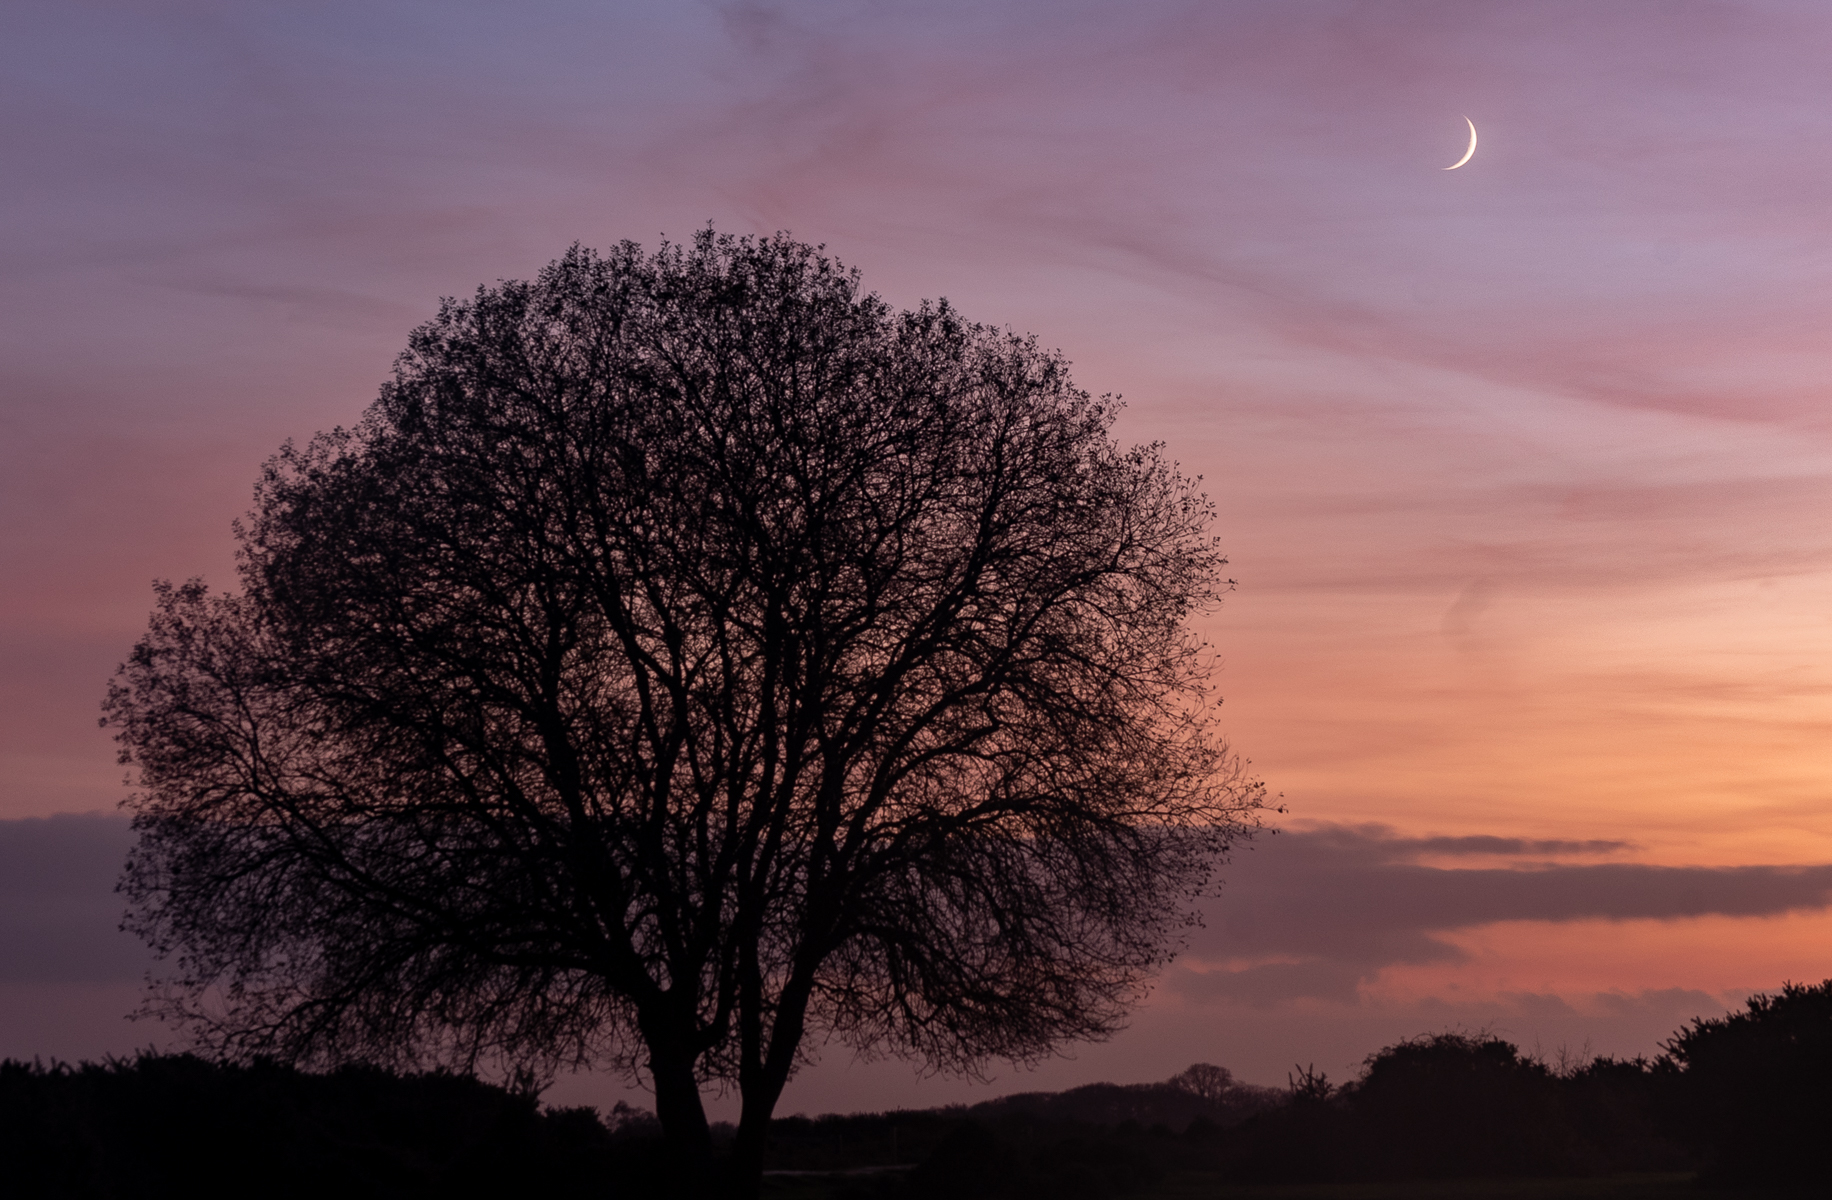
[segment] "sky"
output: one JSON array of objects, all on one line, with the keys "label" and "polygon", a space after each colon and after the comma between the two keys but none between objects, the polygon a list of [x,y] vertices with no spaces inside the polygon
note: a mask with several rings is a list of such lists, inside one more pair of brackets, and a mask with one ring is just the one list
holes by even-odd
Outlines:
[{"label": "sky", "polygon": [[[1288,810],[1227,868],[1221,893],[1122,1035],[1042,1063],[960,1080],[830,1047],[789,1086],[783,1112],[914,1106],[1094,1081],[1149,1082],[1204,1060],[1272,1085],[1301,1063],[1343,1078],[1383,1043],[1438,1029],[1493,1030],[1547,1056],[1652,1053],[1675,1028],[1760,990],[1832,976],[1832,162],[1832,11],[1817,3],[1035,2],[495,3],[12,0],[0,14],[0,1056],[75,1058],[168,1043],[159,1027],[124,1022],[149,961],[115,926],[126,789],[97,705],[146,621],[155,578],[232,582],[232,521],[247,509],[260,464],[283,444],[356,419],[437,299],[534,272],[569,246],[781,230],[828,248],[894,306],[945,296],[970,318],[1031,333],[1067,354],[1080,387],[1123,395],[1122,441],[1156,441],[1209,491],[1237,587],[1201,627],[1218,651],[1224,729]],[[549,1098],[608,1104],[626,1085],[587,1075],[558,1081]]]}]

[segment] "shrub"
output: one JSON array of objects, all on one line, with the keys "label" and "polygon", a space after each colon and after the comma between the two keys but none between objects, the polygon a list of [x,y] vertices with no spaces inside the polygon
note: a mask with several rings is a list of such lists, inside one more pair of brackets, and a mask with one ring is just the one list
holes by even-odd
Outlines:
[{"label": "shrub", "polygon": [[1785,984],[1779,993],[1751,996],[1743,1011],[1712,1019],[1697,1018],[1664,1045],[1672,1059],[1683,1068],[1677,1124],[1681,1132],[1708,1147],[1706,1180],[1722,1184],[1748,1183],[1810,1185],[1832,1181],[1832,1160],[1826,1153],[1827,1130],[1832,1128],[1832,981],[1814,985]]},{"label": "shrub", "polygon": [[251,1194],[275,1197],[433,1197],[489,1190],[507,1193],[590,1186],[599,1191],[621,1174],[611,1135],[588,1108],[541,1112],[534,1094],[497,1088],[469,1077],[439,1073],[400,1077],[376,1069],[348,1068],[319,1076],[271,1064],[222,1065],[190,1055],[148,1055],[81,1066],[0,1063],[0,1159],[7,1163],[8,1195],[95,1198]]}]

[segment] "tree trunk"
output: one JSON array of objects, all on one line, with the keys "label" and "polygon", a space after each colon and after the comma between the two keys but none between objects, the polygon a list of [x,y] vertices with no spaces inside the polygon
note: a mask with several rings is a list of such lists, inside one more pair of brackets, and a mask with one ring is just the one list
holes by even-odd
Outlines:
[{"label": "tree trunk", "polygon": [[[756,1200],[760,1193],[763,1163],[773,1111],[786,1081],[786,1072],[782,1078],[764,1078],[743,1090],[741,1115],[733,1145],[721,1168],[721,1200]],[[765,1072],[771,1077],[776,1072]]]},{"label": "tree trunk", "polygon": [[662,1127],[666,1150],[685,1184],[684,1195],[697,1197],[707,1194],[712,1177],[713,1158],[710,1131],[694,1070],[692,1054],[656,1049],[652,1043],[649,1066],[655,1093],[657,1117]]},{"label": "tree trunk", "polygon": [[763,1160],[774,1109],[794,1067],[795,1053],[802,1040],[812,972],[794,980],[785,988],[772,1025],[768,1052],[741,1071],[740,1086],[742,1109],[735,1140],[720,1172],[722,1200],[755,1200],[760,1195]]}]

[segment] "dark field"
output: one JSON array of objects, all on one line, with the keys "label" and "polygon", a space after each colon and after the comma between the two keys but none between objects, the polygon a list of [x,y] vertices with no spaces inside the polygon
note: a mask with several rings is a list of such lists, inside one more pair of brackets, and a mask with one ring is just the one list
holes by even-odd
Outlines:
[{"label": "dark field", "polygon": [[[1148,1188],[1130,1193],[1137,1200],[1762,1200],[1820,1194],[1809,1189],[1778,1187],[1709,1188],[1700,1185],[1694,1172],[1629,1173],[1578,1179],[1506,1179],[1421,1180],[1379,1183],[1294,1184],[1240,1185],[1211,1172],[1180,1172]],[[899,1195],[902,1189],[884,1185],[871,1175],[811,1177],[766,1176],[763,1195],[774,1200],[858,1200],[863,1197]]]}]

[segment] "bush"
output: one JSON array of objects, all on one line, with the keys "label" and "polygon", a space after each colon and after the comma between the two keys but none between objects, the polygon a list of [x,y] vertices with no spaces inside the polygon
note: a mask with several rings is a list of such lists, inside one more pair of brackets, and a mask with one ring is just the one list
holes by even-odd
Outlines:
[{"label": "bush", "polygon": [[1561,1076],[1500,1038],[1444,1032],[1394,1044],[1367,1058],[1361,1078],[1338,1090],[1317,1072],[1302,1069],[1292,1080],[1287,1102],[1231,1131],[1202,1131],[1203,1140],[1216,1148],[1215,1165],[1241,1182],[1313,1182],[1590,1174],[1616,1169],[1670,1169],[1685,1165],[1683,1155],[1659,1135],[1654,1120],[1655,1068],[1643,1060],[1618,1065],[1609,1059]]},{"label": "bush", "polygon": [[1609,1171],[1658,1172],[1686,1171],[1696,1165],[1695,1156],[1668,1129],[1678,1071],[1671,1059],[1650,1060],[1639,1056],[1633,1059],[1597,1058],[1564,1075],[1560,1081],[1569,1120],[1590,1148],[1595,1161]]},{"label": "bush", "polygon": [[9,1195],[148,1200],[169,1196],[252,1194],[275,1197],[400,1198],[589,1187],[600,1193],[620,1173],[614,1139],[589,1108],[542,1112],[535,1097],[448,1073],[402,1076],[362,1067],[315,1075],[271,1064],[232,1067],[185,1055],[150,1055],[81,1066],[0,1063],[0,1157],[7,1165]]},{"label": "bush", "polygon": [[1779,994],[1751,996],[1744,1011],[1712,1019],[1697,1018],[1665,1044],[1670,1057],[1683,1068],[1676,1125],[1682,1132],[1709,1148],[1705,1177],[1711,1183],[1812,1185],[1832,1182],[1832,1157],[1826,1152],[1827,1130],[1832,1128],[1832,981],[1814,985],[1785,984]]},{"label": "bush", "polygon": [[1597,1164],[1565,1114],[1558,1081],[1543,1063],[1521,1056],[1516,1046],[1499,1038],[1448,1033],[1413,1039],[1384,1049],[1367,1060],[1367,1071],[1348,1096],[1367,1176],[1403,1178],[1517,1175],[1534,1176],[1580,1174],[1596,1169]]}]

